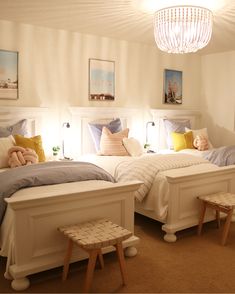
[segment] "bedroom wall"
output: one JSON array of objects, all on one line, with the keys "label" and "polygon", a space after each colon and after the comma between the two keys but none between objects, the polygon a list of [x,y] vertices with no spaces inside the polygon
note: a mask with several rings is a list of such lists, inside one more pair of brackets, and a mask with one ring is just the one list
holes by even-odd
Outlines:
[{"label": "bedroom wall", "polygon": [[[0,49],[13,50],[19,51],[19,77],[20,97],[18,101],[0,100],[0,105],[35,106],[45,106],[63,110],[67,105],[80,106],[105,106],[159,108],[168,108],[162,104],[163,72],[164,68],[183,70],[183,105],[174,107],[189,109],[198,109],[200,97],[200,57],[196,55],[179,55],[163,54],[156,47],[142,44],[87,35],[59,30],[50,29],[23,24],[19,24],[6,21],[0,21]],[[88,101],[88,58],[115,60],[116,84],[115,88],[116,100],[112,102],[100,102]]]},{"label": "bedroom wall", "polygon": [[217,147],[219,146],[232,144],[235,145],[235,93],[234,89],[235,83],[234,76],[235,78],[235,51],[221,53],[208,55],[202,57],[202,90],[201,109],[203,113],[203,125],[208,127],[209,135],[213,144]]},{"label": "bedroom wall", "polygon": [[[68,106],[122,107],[139,108],[145,110],[153,108],[199,109],[200,103],[200,57],[194,54],[190,55],[179,55],[165,54],[158,50],[156,46],[152,46],[136,43],[65,31],[27,25],[0,20],[0,49],[18,51],[19,55],[19,100],[0,100],[0,106],[17,106],[48,107],[50,111],[46,130],[47,136],[48,149],[55,145],[60,145],[62,134],[62,123],[69,120]],[[107,101],[97,102],[88,100],[88,58],[95,58],[115,61],[115,101]],[[163,81],[163,72],[165,68],[183,70],[183,105],[164,105],[162,101]],[[145,115],[142,125],[142,133],[144,138],[145,122],[150,119],[149,111],[143,111]]]}]

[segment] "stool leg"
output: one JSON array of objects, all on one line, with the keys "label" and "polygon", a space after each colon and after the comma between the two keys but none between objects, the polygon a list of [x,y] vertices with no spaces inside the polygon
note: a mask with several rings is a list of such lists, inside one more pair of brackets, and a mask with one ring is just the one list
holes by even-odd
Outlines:
[{"label": "stool leg", "polygon": [[69,267],[69,263],[71,256],[73,246],[73,242],[70,238],[68,241],[68,245],[67,250],[64,261],[64,265],[63,270],[62,279],[64,282],[67,278],[68,271]]},{"label": "stool leg", "polygon": [[123,283],[125,286],[127,283],[127,275],[125,261],[123,250],[122,244],[123,243],[119,242],[114,246],[116,247],[116,251],[118,256],[119,263],[122,277]]},{"label": "stool leg", "polygon": [[206,202],[204,201],[203,200],[202,205],[201,214],[199,219],[198,230],[198,235],[199,235],[201,234],[203,222],[206,210]]},{"label": "stool leg", "polygon": [[102,270],[104,267],[104,261],[101,249],[100,248],[98,255],[99,263]]},{"label": "stool leg", "polygon": [[220,211],[218,210],[216,210],[216,217],[217,223],[217,227],[220,228]]},{"label": "stool leg", "polygon": [[231,209],[228,213],[227,217],[225,222],[223,231],[221,244],[224,245],[225,245],[227,239],[228,233],[230,226],[231,220],[233,213],[233,209]]},{"label": "stool leg", "polygon": [[89,253],[89,258],[87,270],[85,279],[84,290],[85,293],[89,292],[92,280],[95,267],[97,256],[99,254],[99,250],[91,250]]}]

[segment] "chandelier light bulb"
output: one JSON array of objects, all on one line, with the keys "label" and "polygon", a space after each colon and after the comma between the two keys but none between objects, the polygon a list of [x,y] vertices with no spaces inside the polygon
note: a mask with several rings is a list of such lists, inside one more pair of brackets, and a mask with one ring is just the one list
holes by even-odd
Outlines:
[{"label": "chandelier light bulb", "polygon": [[176,6],[164,8],[159,10],[155,12],[154,21],[154,34],[156,43],[160,50],[164,51],[168,53],[188,53],[195,52],[200,49],[201,49],[207,45],[211,39],[212,31],[213,16],[211,11],[206,8],[195,6],[186,6]]}]

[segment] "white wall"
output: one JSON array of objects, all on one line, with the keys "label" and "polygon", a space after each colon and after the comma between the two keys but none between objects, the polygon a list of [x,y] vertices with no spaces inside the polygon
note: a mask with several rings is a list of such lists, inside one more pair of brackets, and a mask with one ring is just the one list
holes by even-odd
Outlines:
[{"label": "white wall", "polygon": [[[156,46],[152,46],[136,43],[65,31],[27,25],[0,20],[0,49],[18,51],[19,55],[19,100],[0,100],[0,106],[22,106],[49,107],[51,111],[51,120],[48,124],[48,133],[53,145],[59,144],[61,140],[61,127],[63,122],[69,120],[68,106],[92,106],[131,107],[144,109],[155,108],[200,109],[200,56],[194,54],[182,55],[165,54],[158,50]],[[88,101],[88,62],[89,58],[95,58],[115,61],[115,101]],[[183,105],[163,105],[163,73],[165,68],[183,70]],[[150,119],[147,114],[146,121]]]},{"label": "white wall", "polygon": [[[183,70],[183,105],[178,107],[189,109],[198,109],[200,93],[200,58],[196,55],[177,55],[163,54],[154,46],[150,46],[138,43],[134,43],[64,31],[26,25],[4,21],[0,21],[0,49],[19,51],[19,77],[20,97],[18,101],[0,100],[0,105],[44,106],[62,109],[68,105],[83,106],[109,106],[159,108],[168,107],[162,104],[163,72],[164,68]],[[88,101],[88,58],[97,58],[115,61],[116,84],[115,91],[116,100],[112,102],[100,102]]]},{"label": "white wall", "polygon": [[[195,54],[179,55],[165,54],[160,52],[157,47],[88,35],[38,27],[24,24],[19,24],[6,21],[0,21],[0,49],[19,51],[19,99],[15,101],[5,100],[0,100],[0,105],[15,106],[44,106],[53,109],[52,118],[58,122],[57,129],[69,114],[65,111],[68,106],[110,106],[147,108],[201,109],[203,113],[203,125],[208,126],[210,137],[216,146],[235,143],[234,125],[235,97],[234,85],[235,69],[235,51],[202,56]],[[116,79],[115,92],[116,99],[112,102],[100,102],[88,101],[88,58],[95,58],[115,60],[115,75]],[[183,104],[175,106],[162,104],[163,72],[164,68],[183,70]]]},{"label": "white wall", "polygon": [[235,115],[234,117],[235,107],[235,50],[230,52],[227,52],[203,56],[202,59],[202,90],[201,109],[203,112],[203,124],[208,127],[209,132],[212,142],[215,146],[219,146],[231,144],[235,145]]}]

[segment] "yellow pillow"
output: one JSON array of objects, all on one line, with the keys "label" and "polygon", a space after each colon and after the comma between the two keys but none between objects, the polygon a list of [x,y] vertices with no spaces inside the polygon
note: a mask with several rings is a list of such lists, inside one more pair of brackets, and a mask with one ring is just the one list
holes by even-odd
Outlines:
[{"label": "yellow pillow", "polygon": [[171,133],[174,149],[175,151],[179,151],[183,149],[194,149],[193,142],[193,135],[192,131],[184,133],[179,133],[173,132]]},{"label": "yellow pillow", "polygon": [[44,151],[42,145],[42,140],[40,135],[38,136],[33,137],[29,138],[24,137],[20,135],[14,135],[15,141],[17,146],[20,146],[25,148],[29,148],[33,149],[37,153],[39,160],[39,162],[44,162],[45,160],[45,156]]}]

